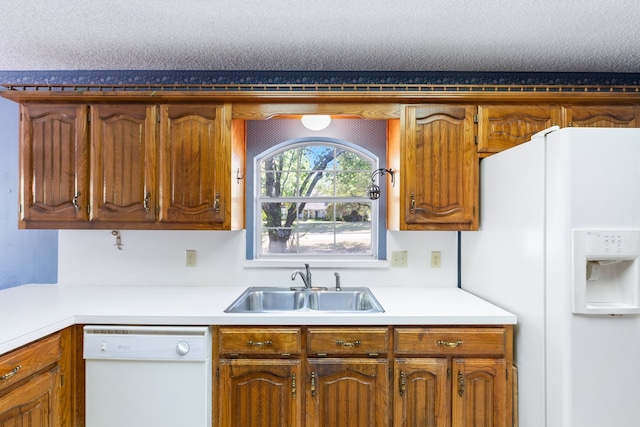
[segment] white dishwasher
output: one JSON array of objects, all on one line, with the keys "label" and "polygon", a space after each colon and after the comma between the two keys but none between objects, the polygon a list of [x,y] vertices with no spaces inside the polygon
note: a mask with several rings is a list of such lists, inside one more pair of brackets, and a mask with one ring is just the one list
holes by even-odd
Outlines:
[{"label": "white dishwasher", "polygon": [[211,335],[208,327],[132,326],[90,326],[84,326],[84,342],[83,351],[86,368],[86,427],[211,427]]}]

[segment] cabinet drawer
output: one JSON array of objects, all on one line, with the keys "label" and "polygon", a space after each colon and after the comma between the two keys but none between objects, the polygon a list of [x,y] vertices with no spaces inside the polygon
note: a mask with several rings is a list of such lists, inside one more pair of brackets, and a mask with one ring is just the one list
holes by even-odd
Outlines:
[{"label": "cabinet drawer", "polygon": [[302,350],[301,328],[272,328],[261,327],[257,328],[220,328],[219,338],[220,354],[255,355],[279,355],[300,354]]},{"label": "cabinet drawer", "polygon": [[365,354],[386,354],[389,349],[388,328],[349,328],[309,328],[307,344],[308,352],[312,354],[356,354],[360,355]]},{"label": "cabinet drawer", "polygon": [[0,389],[16,383],[24,379],[46,367],[55,363],[61,358],[61,335],[56,333],[19,349],[13,351],[1,357],[0,358]]},{"label": "cabinet drawer", "polygon": [[490,355],[494,356],[503,355],[506,350],[506,333],[504,328],[395,328],[395,352],[401,354],[433,354],[444,355],[448,354],[455,355]]}]

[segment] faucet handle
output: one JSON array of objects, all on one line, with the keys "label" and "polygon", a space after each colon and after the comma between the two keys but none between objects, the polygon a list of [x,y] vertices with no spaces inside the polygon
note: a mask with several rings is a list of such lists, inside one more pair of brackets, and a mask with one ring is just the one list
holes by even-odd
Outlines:
[{"label": "faucet handle", "polygon": [[341,291],[340,276],[341,275],[337,272],[334,272],[334,275],[336,279],[336,291]]}]

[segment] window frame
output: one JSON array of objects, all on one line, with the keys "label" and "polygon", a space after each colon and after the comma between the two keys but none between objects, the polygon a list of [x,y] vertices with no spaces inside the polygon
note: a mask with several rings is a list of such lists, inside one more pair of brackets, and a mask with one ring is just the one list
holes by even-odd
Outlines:
[{"label": "window frame", "polygon": [[[310,254],[279,254],[261,255],[260,250],[262,243],[262,215],[261,202],[266,199],[261,199],[261,164],[264,159],[277,153],[293,149],[312,145],[323,146],[345,149],[367,159],[372,165],[371,173],[378,169],[380,161],[378,156],[360,145],[340,139],[325,137],[303,137],[281,142],[257,154],[253,160],[253,221],[251,225],[254,234],[253,245],[253,261],[283,260],[296,260],[305,259],[324,260],[375,261],[382,260],[379,253],[380,235],[380,207],[379,200],[371,200],[371,254],[336,254],[332,255]],[[304,202],[313,203],[327,198],[321,197],[306,197]],[[362,199],[356,198],[345,198],[344,201]],[[281,201],[281,197],[273,201]]]}]

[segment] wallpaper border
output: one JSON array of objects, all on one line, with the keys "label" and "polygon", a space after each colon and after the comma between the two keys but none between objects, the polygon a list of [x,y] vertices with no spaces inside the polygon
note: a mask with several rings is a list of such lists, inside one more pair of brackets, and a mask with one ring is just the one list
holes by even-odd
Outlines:
[{"label": "wallpaper border", "polygon": [[237,85],[360,85],[512,85],[537,86],[640,86],[640,73],[633,73],[523,72],[454,72],[338,71],[196,71],[174,70],[96,70],[4,71],[0,70],[0,85],[96,85],[100,86],[121,85]]}]

